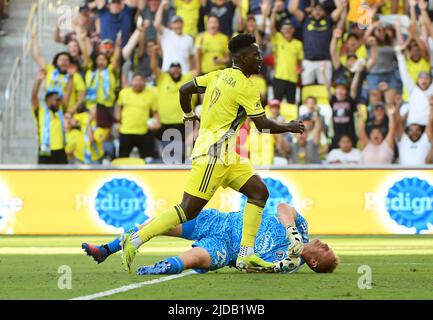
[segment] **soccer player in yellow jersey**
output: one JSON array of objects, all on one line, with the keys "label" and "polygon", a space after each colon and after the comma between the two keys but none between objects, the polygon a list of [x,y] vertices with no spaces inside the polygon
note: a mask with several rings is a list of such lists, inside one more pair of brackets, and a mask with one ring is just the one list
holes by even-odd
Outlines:
[{"label": "soccer player in yellow jersey", "polygon": [[191,107],[192,94],[205,93],[201,115],[199,136],[192,152],[193,164],[182,202],[158,216],[140,230],[131,234],[123,234],[121,239],[122,261],[126,270],[130,272],[132,263],[139,247],[153,237],[164,233],[181,223],[195,218],[212,197],[219,186],[229,187],[246,195],[248,199],[244,212],[243,220],[241,246],[236,265],[239,269],[254,268],[268,268],[272,266],[254,253],[254,244],[262,216],[262,212],[269,195],[266,185],[255,172],[249,160],[238,156],[235,151],[237,133],[247,117],[251,118],[259,131],[273,133],[296,132],[301,134],[304,130],[303,122],[278,123],[268,119],[260,102],[259,89],[248,79],[251,75],[259,72],[262,58],[254,36],[250,34],[239,34],[230,40],[228,47],[233,57],[233,67],[207,74],[193,79],[180,88],[180,102],[186,122],[198,119]]}]

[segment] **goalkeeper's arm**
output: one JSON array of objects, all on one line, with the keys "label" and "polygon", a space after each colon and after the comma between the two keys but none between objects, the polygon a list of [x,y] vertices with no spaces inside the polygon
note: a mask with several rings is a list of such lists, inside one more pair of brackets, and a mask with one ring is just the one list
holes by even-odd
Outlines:
[{"label": "goalkeeper's arm", "polygon": [[290,257],[298,257],[301,255],[304,245],[302,241],[301,235],[297,229],[295,221],[296,221],[297,213],[295,209],[287,204],[280,203],[277,209],[278,214],[278,218],[280,222],[286,230],[286,235],[290,242],[290,246],[288,248],[288,253]]}]

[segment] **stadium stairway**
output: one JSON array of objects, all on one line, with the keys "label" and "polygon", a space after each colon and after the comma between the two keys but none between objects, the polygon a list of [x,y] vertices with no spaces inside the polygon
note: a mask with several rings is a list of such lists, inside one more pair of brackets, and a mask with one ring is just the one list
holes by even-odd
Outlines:
[{"label": "stadium stairway", "polygon": [[[15,130],[11,130],[14,126],[9,126],[10,141],[9,146],[0,159],[2,164],[37,164],[37,148],[36,128],[31,111],[30,98],[31,100],[31,89],[37,73],[38,68],[31,57],[27,60],[30,61],[27,74],[21,74],[19,95],[21,95],[21,103],[17,106],[17,110],[15,123]],[[10,2],[9,11],[9,19],[5,20],[4,26],[7,36],[0,38],[0,103],[4,108],[5,91],[7,82],[11,74],[13,64],[17,56],[21,56],[23,49],[23,37],[27,21],[32,5],[38,2],[33,0],[18,0]],[[65,49],[63,45],[55,43],[53,39],[54,31],[58,15],[57,8],[66,4],[75,10],[80,2],[77,0],[60,1],[48,1],[48,5],[46,25],[41,35],[40,50],[46,62],[50,62],[56,53]],[[40,99],[43,93],[41,89]]]}]

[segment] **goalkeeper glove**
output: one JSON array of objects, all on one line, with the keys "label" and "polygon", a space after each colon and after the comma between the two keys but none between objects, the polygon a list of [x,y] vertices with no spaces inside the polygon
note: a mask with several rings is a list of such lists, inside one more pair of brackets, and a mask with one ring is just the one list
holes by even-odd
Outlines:
[{"label": "goalkeeper glove", "polygon": [[286,235],[290,242],[290,246],[288,248],[288,252],[289,256],[294,256],[298,257],[301,255],[304,245],[302,241],[301,236],[296,227],[297,226],[288,226],[286,230]]},{"label": "goalkeeper glove", "polygon": [[301,263],[301,259],[298,257],[293,256],[289,256],[289,257],[274,263],[274,272],[291,273],[297,270],[299,267]]}]

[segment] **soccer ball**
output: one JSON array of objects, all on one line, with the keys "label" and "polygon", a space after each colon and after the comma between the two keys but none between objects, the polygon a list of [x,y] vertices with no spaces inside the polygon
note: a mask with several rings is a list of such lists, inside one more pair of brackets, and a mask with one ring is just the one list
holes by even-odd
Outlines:
[{"label": "soccer ball", "polygon": [[301,261],[299,257],[288,257],[275,263],[274,264],[274,271],[276,272],[280,272],[284,273],[287,272],[291,272],[297,268],[300,264]]}]

